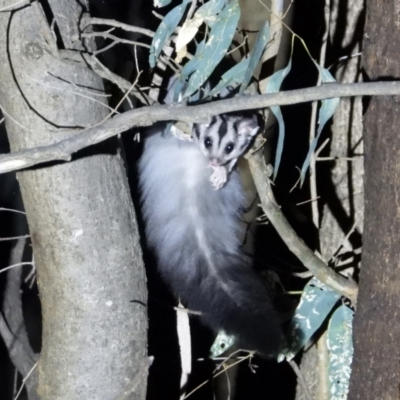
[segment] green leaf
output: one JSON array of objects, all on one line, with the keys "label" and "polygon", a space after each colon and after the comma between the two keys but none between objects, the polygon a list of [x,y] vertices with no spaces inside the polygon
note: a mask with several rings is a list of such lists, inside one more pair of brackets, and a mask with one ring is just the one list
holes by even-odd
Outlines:
[{"label": "green leaf", "polygon": [[244,75],[248,67],[250,59],[248,58],[242,60],[222,75],[221,79],[217,85],[206,95],[211,97],[219,93],[223,90],[230,86],[243,82]]},{"label": "green leaf", "polygon": [[186,63],[182,70],[181,75],[181,80],[185,80],[197,69],[198,65],[198,63],[202,60],[203,56],[204,48],[205,44],[205,40],[203,40],[197,45],[196,52],[194,56],[190,61]]},{"label": "green leaf", "polygon": [[[328,99],[322,100],[320,109],[319,113],[317,134],[310,145],[308,153],[301,170],[301,186],[304,182],[305,176],[307,170],[309,166],[311,157],[315,150],[322,131],[326,123],[333,115],[339,103],[340,99],[338,98]],[[314,63],[319,71],[321,78],[323,83],[328,83],[337,82],[328,70],[322,67],[317,63],[313,60]]]},{"label": "green leaf", "polygon": [[240,16],[240,9],[238,0],[234,0],[223,8],[217,20],[213,25],[206,43],[203,50],[202,57],[199,56],[199,62],[195,71],[191,76],[188,83],[188,86],[183,97],[187,97],[193,94],[209,77],[226,53],[232,41]]},{"label": "green leaf", "polygon": [[269,40],[270,34],[269,24],[267,20],[262,27],[256,39],[255,44],[251,53],[249,63],[247,69],[244,74],[243,82],[241,87],[239,93],[243,93],[247,87],[252,77],[253,73],[257,66]]},{"label": "green leaf", "polygon": [[[275,156],[274,171],[273,179],[275,179],[277,175],[279,168],[283,151],[283,147],[285,134],[285,126],[282,115],[281,110],[279,106],[274,106],[269,108],[273,113],[277,119],[279,128],[277,148]],[[292,57],[290,57],[289,63],[285,68],[278,71],[273,74],[270,78],[266,89],[266,93],[272,93],[279,92],[280,88],[285,77],[287,76],[291,69],[292,63]]]},{"label": "green leaf", "polygon": [[182,4],[172,9],[164,18],[160,24],[153,38],[150,50],[149,59],[150,66],[154,68],[156,64],[156,61],[162,50],[166,42],[174,31],[181,20],[184,13],[189,0],[183,0]]},{"label": "green leaf", "polygon": [[201,6],[196,12],[194,16],[195,17],[203,19],[211,27],[216,20],[216,16],[226,4],[226,0],[211,0]]},{"label": "green leaf", "polygon": [[317,278],[313,277],[307,284],[304,289],[300,302],[292,319],[289,330],[288,343],[286,348],[282,350],[278,360],[282,361],[285,357],[288,360],[293,359],[309,340],[324,321],[340,297],[340,294],[319,281]]},{"label": "green leaf", "polygon": [[333,314],[329,323],[327,335],[327,341],[329,352],[329,363],[328,368],[330,388],[330,400],[345,400],[348,394],[353,352],[352,329],[353,311],[345,305],[341,305]]}]

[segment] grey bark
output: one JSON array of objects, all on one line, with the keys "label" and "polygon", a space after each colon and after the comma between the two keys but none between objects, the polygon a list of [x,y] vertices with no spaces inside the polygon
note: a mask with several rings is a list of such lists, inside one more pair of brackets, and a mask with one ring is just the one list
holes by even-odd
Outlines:
[{"label": "grey bark", "polygon": [[[400,174],[399,97],[371,97],[364,119],[365,163],[365,214],[363,248],[358,305],[354,320],[354,354],[349,396],[349,400],[368,400],[373,399],[390,400],[399,398],[400,371],[399,367],[400,351],[400,325],[398,320],[400,297],[400,273],[399,238],[400,225],[399,212]],[[368,77],[372,80],[387,78],[400,79],[399,51],[400,47],[399,35],[400,27],[400,2],[393,0],[385,1],[367,1],[367,14],[363,46],[363,66]]]},{"label": "grey bark", "polygon": [[[323,259],[328,262],[335,255],[356,250],[361,244],[360,237],[363,226],[364,200],[363,163],[362,118],[362,103],[360,97],[342,99],[333,117],[332,132],[330,144],[330,156],[338,159],[329,162],[333,164],[331,171],[330,194],[326,199],[326,206],[324,207],[320,234],[321,251]],[[364,0],[351,1],[351,7],[347,7],[346,1],[336,0],[333,3],[331,29],[330,35],[333,46],[338,49],[344,49],[346,57],[361,52],[362,29],[364,22]],[[361,61],[360,57],[351,58],[340,64],[334,77],[341,83],[352,83],[361,81]],[[353,228],[353,234],[344,242],[346,236]],[[346,12],[346,18],[337,19]],[[344,245],[338,253],[340,244]],[[352,161],[345,159],[353,157]],[[340,33],[344,26],[345,31]],[[356,268],[357,263],[353,263]]]},{"label": "grey bark", "polygon": [[[42,307],[43,327],[42,350],[38,365],[38,393],[41,399],[144,399],[148,364],[147,357],[147,323],[145,278],[136,220],[123,163],[115,141],[104,142],[104,146],[89,157],[79,153],[72,162],[55,164],[20,172],[18,176],[33,244]],[[0,100],[6,119],[6,125],[12,152],[50,143],[72,136],[73,128],[92,126],[102,121],[108,112],[104,104],[102,81],[83,64],[67,62],[61,58],[52,32],[38,2],[0,15]],[[82,2],[54,0],[49,2],[66,49],[81,51],[78,24],[83,12]],[[13,2],[0,1],[0,9]]]},{"label": "grey bark", "polygon": [[[322,178],[318,174],[321,164],[327,162],[332,164],[330,175],[327,192],[318,192],[325,204],[322,210],[322,218],[319,233],[319,240],[322,259],[326,262],[332,261],[332,257],[347,253],[347,262],[351,263],[353,270],[359,268],[359,261],[353,252],[360,247],[360,237],[362,233],[364,204],[363,191],[363,174],[362,109],[361,98],[342,98],[333,117],[332,132],[329,145],[330,151],[328,156],[337,158],[336,161],[325,161],[317,162],[317,180]],[[346,56],[358,53],[361,49],[362,32],[364,13],[364,0],[353,0],[349,8],[347,0],[333,0],[331,4],[331,17],[329,34],[331,49]],[[323,335],[318,342],[302,355],[301,370],[315,399],[323,400],[329,398],[326,355],[326,335]],[[342,83],[360,82],[360,57],[348,59],[337,68],[335,78]],[[296,398],[300,400],[305,399],[304,388],[298,384]],[[353,228],[353,233],[348,240],[344,239]],[[347,160],[343,157],[354,157],[352,161]]]}]

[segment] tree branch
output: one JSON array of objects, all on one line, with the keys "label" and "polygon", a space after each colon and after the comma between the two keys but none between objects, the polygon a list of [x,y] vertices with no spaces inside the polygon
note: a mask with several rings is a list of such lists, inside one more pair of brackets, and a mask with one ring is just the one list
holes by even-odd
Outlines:
[{"label": "tree branch", "polygon": [[[249,166],[261,201],[262,209],[282,239],[294,255],[296,255],[306,268],[316,277],[321,281],[351,300],[354,306],[356,303],[358,289],[357,285],[353,280],[347,279],[330,268],[320,259],[315,255],[312,251],[296,233],[289,223],[276,202],[269,181],[269,175],[262,152],[258,151],[249,157]],[[254,148],[258,148],[257,140]]]},{"label": "tree branch", "polygon": [[[114,84],[119,87],[122,92],[125,93],[131,90],[130,94],[131,94],[144,104],[152,105],[154,102],[149,96],[139,89],[134,88],[132,91],[132,83],[116,74],[111,71],[98,60],[99,59],[94,56],[83,52],[78,55],[82,57],[82,61],[86,61],[90,65],[94,72],[104,79],[108,80]],[[63,53],[71,53],[67,50],[63,50]]]},{"label": "tree branch", "polygon": [[[56,143],[9,154],[0,157],[0,173],[24,169],[45,162],[59,160],[69,161],[72,154],[84,148],[101,142],[133,127],[140,127],[149,126],[158,121],[180,120],[186,122],[200,122],[211,116],[234,111],[249,110],[279,105],[287,105],[338,97],[385,95],[400,95],[400,81],[386,82],[360,83],[345,84],[335,83],[309,88],[261,95],[245,96],[240,96],[230,99],[215,101],[211,103],[194,106],[184,106],[179,104],[145,107],[129,111],[106,120],[101,124],[84,130],[74,136]],[[8,115],[7,110],[3,110],[4,114]],[[72,133],[67,131],[67,135]]]},{"label": "tree branch", "polygon": [[137,33],[139,33],[150,37],[154,37],[154,32],[148,29],[140,27],[138,27],[127,24],[114,20],[100,18],[96,18],[92,17],[93,18],[87,18],[83,21],[86,22],[92,25],[99,25],[112,26],[118,28],[120,28],[126,31]]},{"label": "tree branch", "polygon": [[[150,48],[151,46],[145,43],[140,42],[132,40],[121,38],[118,37],[108,32],[90,32],[88,33],[82,33],[81,36],[86,38],[101,37],[105,39],[109,39],[114,41],[116,43],[114,44],[121,43],[128,44],[136,46],[141,46],[146,48]],[[96,51],[93,53],[96,54],[103,50],[101,49]]]}]

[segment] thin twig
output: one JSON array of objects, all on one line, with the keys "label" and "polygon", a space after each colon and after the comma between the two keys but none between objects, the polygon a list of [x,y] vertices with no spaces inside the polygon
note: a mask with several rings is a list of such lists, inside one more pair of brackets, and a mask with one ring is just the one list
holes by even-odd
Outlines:
[{"label": "thin twig", "polygon": [[129,32],[140,33],[150,37],[154,37],[154,32],[148,29],[134,26],[130,25],[114,20],[99,18],[88,18],[83,22],[87,22],[92,25],[100,25],[111,26],[122,29]]},{"label": "thin twig", "polygon": [[26,382],[37,366],[38,362],[36,362],[28,373],[23,379],[23,381],[19,390],[17,394],[14,399],[15,400],[17,400],[22,391],[24,386],[25,386]]},{"label": "thin twig", "polygon": [[235,362],[214,375],[213,376],[213,377],[205,381],[199,385],[185,396],[184,399],[186,399],[199,389],[210,381],[210,380],[215,378],[225,372],[226,370],[231,368],[247,359],[248,359],[254,356],[254,354],[252,351],[248,356],[244,357],[241,359]]},{"label": "thin twig", "polygon": [[91,32],[89,33],[82,33],[81,36],[87,38],[103,37],[105,39],[110,39],[118,43],[130,44],[132,45],[141,46],[146,48],[150,48],[151,46],[145,43],[135,41],[127,39],[120,38],[107,32]]},{"label": "thin twig", "polygon": [[12,237],[0,238],[0,241],[8,241],[17,240],[21,239],[30,238],[30,237],[29,233],[28,235],[24,235]]},{"label": "thin twig", "polygon": [[[323,68],[325,64],[326,53],[330,24],[330,0],[325,0],[324,12],[325,26],[325,30],[321,46],[319,61],[319,65]],[[317,198],[318,194],[317,195],[316,159],[316,155],[311,153],[309,168],[310,192],[311,198]],[[309,142],[310,146],[315,139],[317,115],[317,110],[318,102],[314,101],[312,104],[312,111],[310,125]],[[320,220],[318,204],[317,202],[311,204],[312,220],[316,228],[319,229],[320,225]],[[321,76],[319,73],[317,82],[317,86],[321,86],[322,80]]]},{"label": "thin twig", "polygon": [[349,157],[332,156],[330,157],[320,157],[316,158],[316,161],[344,161],[353,162],[357,161],[357,158],[362,156],[355,157],[357,156]]},{"label": "thin twig", "polygon": [[157,12],[153,10],[152,13],[155,17],[162,20],[164,17],[164,16],[159,13],[157,13]]},{"label": "thin twig", "polygon": [[15,268],[21,266],[28,265],[32,265],[32,262],[21,262],[19,263],[18,263],[8,266],[4,268],[0,269],[0,273],[2,273],[10,269]]},{"label": "thin twig", "polygon": [[317,158],[321,152],[326,146],[329,143],[330,139],[331,138],[327,138],[320,146],[315,152],[315,155],[314,153],[315,158]]},{"label": "thin twig", "polygon": [[[99,76],[111,82],[117,86],[124,93],[130,89],[131,83],[123,78],[112,72],[105,66],[94,56],[87,54],[83,53],[82,56],[83,58]],[[141,91],[135,90],[131,92],[136,98],[144,104],[151,105],[155,102],[150,99],[151,98]]]},{"label": "thin twig", "polygon": [[320,196],[316,196],[318,197],[310,199],[300,202],[296,203],[296,206],[299,206],[313,202],[317,202],[318,199],[320,199]]},{"label": "thin twig", "polygon": [[7,211],[21,214],[25,215],[27,214],[23,211],[18,210],[14,209],[7,208],[1,207],[0,206],[0,211]]},{"label": "thin twig", "polygon": [[198,311],[191,310],[186,308],[178,307],[173,307],[173,308],[175,311],[184,313],[194,315],[202,315],[202,312]]},{"label": "thin twig", "polygon": [[[113,111],[118,114],[120,113],[117,111],[120,106],[129,95],[130,93],[134,88],[137,84],[139,79],[142,72],[143,71],[139,71],[139,72],[137,75],[135,80],[128,91],[127,91],[118,103]],[[112,116],[111,114],[110,117]]]},{"label": "thin twig", "polygon": [[[358,222],[359,221],[355,220],[351,228],[345,236],[339,245],[337,249],[332,256],[330,260],[330,261],[334,263],[339,254],[340,251],[344,245],[348,240],[352,233],[356,230]],[[353,250],[352,247],[351,250]]]}]

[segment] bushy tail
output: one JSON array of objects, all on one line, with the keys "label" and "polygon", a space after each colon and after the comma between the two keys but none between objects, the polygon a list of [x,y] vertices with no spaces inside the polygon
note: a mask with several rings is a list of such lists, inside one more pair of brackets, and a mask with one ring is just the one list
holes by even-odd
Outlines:
[{"label": "bushy tail", "polygon": [[192,272],[196,271],[195,276],[191,273],[177,277],[172,280],[165,277],[176,291],[185,305],[191,310],[201,312],[201,320],[216,331],[223,330],[228,334],[236,336],[239,346],[243,349],[259,351],[263,356],[271,357],[277,354],[281,347],[283,338],[280,321],[265,287],[242,253],[232,255],[222,254],[216,255],[212,258],[212,262],[202,257],[198,258],[196,263],[191,262]]}]

